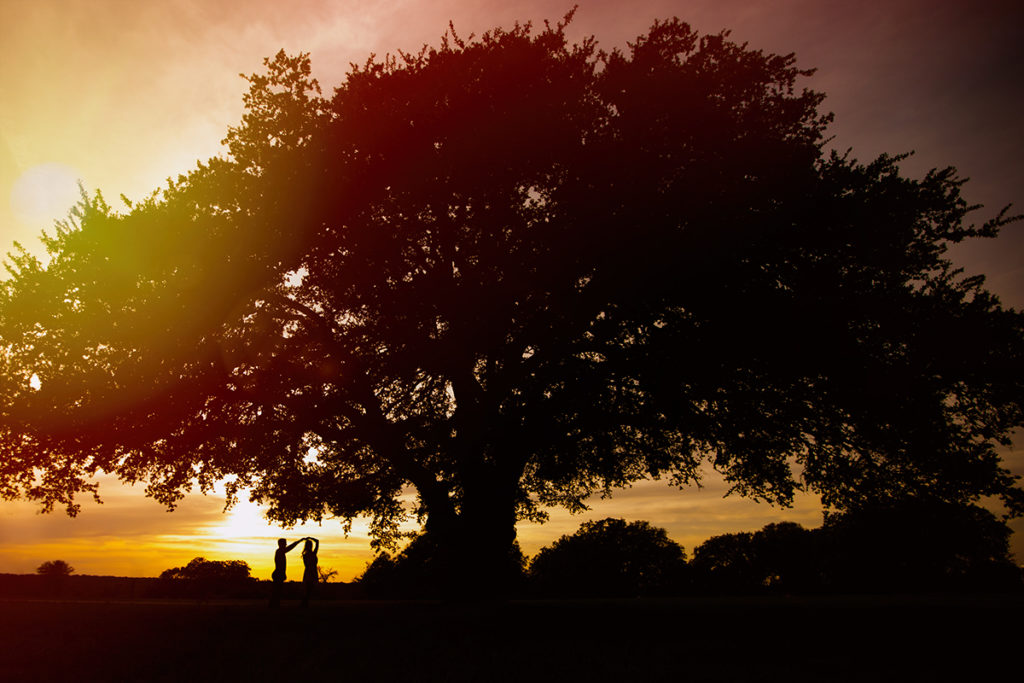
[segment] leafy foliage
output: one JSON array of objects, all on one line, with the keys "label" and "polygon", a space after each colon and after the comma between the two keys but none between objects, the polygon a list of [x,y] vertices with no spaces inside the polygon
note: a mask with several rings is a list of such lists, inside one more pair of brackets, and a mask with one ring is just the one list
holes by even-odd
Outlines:
[{"label": "leafy foliage", "polygon": [[64,561],[59,559],[57,560],[43,562],[36,570],[36,573],[43,576],[57,577],[62,576],[70,576],[75,570],[71,565]]},{"label": "leafy foliage", "polygon": [[627,523],[624,519],[607,518],[597,521],[584,522],[573,535],[562,536],[552,545],[544,548],[531,560],[529,571],[531,585],[542,594],[565,596],[609,597],[629,597],[677,593],[686,588],[686,556],[683,548],[668,538],[666,531],[643,521]]},{"label": "leafy foliage", "polygon": [[788,522],[768,525],[756,532],[740,532],[715,536],[696,547],[691,565],[697,590],[717,592],[759,592],[767,589],[798,592],[818,589],[821,585],[822,548],[816,530],[808,530],[795,523]]},{"label": "leafy foliage", "polygon": [[880,593],[961,590],[1021,590],[1024,586],[1020,568],[1014,564],[1008,547],[1009,526],[979,506],[950,504],[924,499],[907,499],[828,516],[822,528],[808,530],[794,523],[771,524],[756,533],[742,532],[713,537],[696,547],[691,565],[696,589],[717,592],[876,592]]},{"label": "leafy foliage", "polygon": [[518,518],[542,519],[545,505],[581,510],[589,496],[648,477],[668,476],[680,486],[693,485],[708,462],[742,494],[785,505],[804,486],[841,511],[910,494],[959,503],[1000,495],[1014,515],[1024,509],[1024,496],[995,451],[1021,422],[1023,318],[950,264],[945,249],[966,238],[995,235],[1006,215],[972,226],[952,168],[908,180],[890,155],[866,164],[822,150],[830,115],[819,112],[823,94],[801,90],[794,57],[766,54],[672,21],[657,23],[624,52],[601,53],[592,39],[569,45],[562,22],[536,33],[524,25],[463,41],[452,30],[438,47],[356,65],[330,97],[323,97],[306,56],[280,53],[249,81],[244,120],[226,134],[227,158],[214,158],[121,215],[95,195],[45,242],[51,258],[46,266],[23,251],[12,254],[0,293],[0,496],[25,496],[73,513],[99,471],[148,482],[148,493],[170,506],[194,486],[204,491],[226,478],[230,496],[245,488],[281,523],[369,515],[379,548],[394,548],[408,511],[400,495],[415,492],[414,511],[453,567],[483,581],[508,556]]},{"label": "leafy foliage", "polygon": [[327,583],[336,581],[339,571],[334,569],[318,566],[317,568],[318,576],[319,583]]},{"label": "leafy foliage", "polygon": [[201,581],[226,582],[244,582],[250,579],[251,569],[246,562],[238,560],[223,561],[213,560],[197,557],[190,561],[186,566],[167,569],[159,575],[161,579],[177,579]]},{"label": "leafy foliage", "polygon": [[1015,565],[1009,551],[1010,528],[990,512],[977,506],[959,506],[926,501],[908,500],[846,513],[830,515],[821,531],[826,545],[821,554],[826,559],[824,573],[829,584],[840,588],[850,586],[869,591],[939,590],[953,588],[968,588],[990,590],[1023,588],[1021,569]]}]

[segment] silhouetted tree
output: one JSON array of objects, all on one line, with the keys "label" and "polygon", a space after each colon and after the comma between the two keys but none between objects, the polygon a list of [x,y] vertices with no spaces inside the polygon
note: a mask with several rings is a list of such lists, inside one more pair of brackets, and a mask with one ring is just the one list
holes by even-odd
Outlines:
[{"label": "silhouetted tree", "polygon": [[769,590],[779,592],[805,592],[818,590],[822,582],[820,537],[816,530],[809,530],[794,522],[770,523],[753,534],[752,543],[760,574],[759,581]]},{"label": "silhouetted tree", "polygon": [[825,546],[822,552],[828,584],[832,589],[883,592],[911,592],[958,589],[983,590],[1018,590],[1022,588],[1020,571],[1009,553],[1009,527],[985,509],[971,505],[959,505],[927,500],[908,499],[827,516],[822,530]]},{"label": "silhouetted tree", "polygon": [[691,566],[697,586],[715,591],[738,592],[760,591],[764,585],[764,576],[758,564],[752,532],[739,532],[714,536],[695,547]]},{"label": "silhouetted tree", "polygon": [[817,590],[821,584],[821,545],[817,530],[807,530],[796,522],[770,523],[757,532],[744,532],[725,534],[713,537],[696,547],[691,565],[694,583],[698,590],[709,590],[715,592],[803,592]]},{"label": "silhouetted tree", "polygon": [[245,582],[251,577],[251,569],[246,562],[238,560],[223,561],[213,560],[208,560],[202,557],[196,557],[183,567],[170,568],[161,573],[160,579],[179,579],[206,580],[230,582]]},{"label": "silhouetted tree", "polygon": [[251,569],[246,562],[238,560],[208,560],[202,557],[192,559],[186,566],[167,569],[159,575],[170,594],[177,597],[190,596],[204,599],[214,595],[242,595],[252,586]]},{"label": "silhouetted tree", "polygon": [[336,580],[339,573],[339,571],[334,569],[318,566],[317,568],[319,581],[322,583],[328,583]]},{"label": "silhouetted tree", "polygon": [[195,485],[205,491],[227,477],[229,496],[245,486],[278,522],[369,515],[377,542],[389,547],[407,513],[399,495],[415,491],[417,512],[463,590],[493,583],[515,539],[516,519],[542,519],[544,505],[580,510],[588,497],[653,475],[687,487],[709,462],[743,495],[786,505],[800,484],[820,493],[826,506],[843,509],[912,492],[956,502],[997,494],[1019,513],[1023,495],[993,449],[1022,423],[1022,315],[1002,308],[977,277],[964,278],[943,254],[950,243],[996,233],[1006,216],[969,226],[956,172],[939,169],[916,181],[899,175],[899,157],[883,156],[867,165],[822,151],[830,116],[819,111],[823,95],[800,88],[795,58],[756,51],[673,20],[656,24],[624,52],[601,53],[592,39],[569,45],[561,23],[535,34],[525,25],[463,41],[452,30],[439,47],[356,65],[330,98],[322,97],[305,55],[267,59],[267,73],[250,77],[243,122],[227,134],[228,156],[211,160],[121,216],[96,195],[44,242],[52,257],[47,266],[23,251],[11,255],[0,295],[0,496],[26,496],[76,512],[75,494],[96,491],[90,477],[101,471],[149,481],[148,494],[170,506]]},{"label": "silhouetted tree", "polygon": [[686,558],[683,548],[669,538],[665,529],[651,526],[646,520],[627,523],[624,519],[607,518],[602,520],[584,522],[573,535],[563,535],[553,545],[542,548],[530,562],[529,577],[534,589],[545,595],[606,597],[634,597],[642,595],[659,595],[682,592],[685,588]]},{"label": "silhouetted tree", "polygon": [[55,560],[42,563],[36,570],[37,574],[45,576],[69,576],[75,571],[73,567],[63,560]]},{"label": "silhouetted tree", "polygon": [[70,575],[74,572],[74,568],[66,562],[62,560],[45,561],[36,569],[36,573],[40,576],[42,585],[45,592],[54,597],[63,597]]},{"label": "silhouetted tree", "polygon": [[1021,573],[1009,554],[1009,527],[990,512],[979,507],[922,499],[904,499],[828,515],[822,528],[808,530],[795,523],[769,524],[756,533],[741,532],[713,537],[695,548],[691,568],[697,589],[721,592],[812,592],[829,591],[882,593],[963,590],[1021,590]]}]

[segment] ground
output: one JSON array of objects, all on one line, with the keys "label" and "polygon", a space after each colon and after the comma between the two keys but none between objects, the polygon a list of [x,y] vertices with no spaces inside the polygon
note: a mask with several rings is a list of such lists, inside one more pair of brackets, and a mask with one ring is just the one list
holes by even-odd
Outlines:
[{"label": "ground", "polygon": [[995,680],[998,670],[1013,666],[1021,639],[1024,596],[1009,596],[696,598],[641,601],[530,601],[483,605],[456,605],[426,602],[323,602],[303,611],[295,602],[274,613],[256,601],[144,601],[72,602],[0,599],[0,680],[5,681],[565,681],[932,681]]}]

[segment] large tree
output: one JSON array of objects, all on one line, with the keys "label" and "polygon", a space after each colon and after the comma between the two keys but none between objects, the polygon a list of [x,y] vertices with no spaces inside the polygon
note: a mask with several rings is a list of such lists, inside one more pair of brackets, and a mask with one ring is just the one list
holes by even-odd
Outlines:
[{"label": "large tree", "polygon": [[794,57],[765,54],[672,21],[656,24],[625,51],[599,52],[593,39],[570,45],[560,24],[535,33],[526,25],[463,40],[452,30],[438,47],[356,65],[331,97],[322,97],[306,56],[277,55],[250,83],[243,122],[227,132],[227,152],[121,214],[95,195],[45,242],[52,256],[46,265],[23,252],[12,254],[2,296],[0,447],[4,455],[0,493],[69,507],[99,471],[149,483],[149,494],[170,505],[195,485],[205,490],[226,477],[231,494],[245,487],[279,521],[370,515],[378,540],[390,542],[410,503],[442,548],[468,548],[483,565],[499,566],[514,538],[516,519],[541,516],[545,506],[583,507],[587,497],[652,476],[691,486],[710,462],[744,495],[784,504],[803,486],[839,510],[905,494],[959,502],[996,494],[1020,512],[1021,493],[995,450],[1022,421],[1022,317],[951,266],[946,247],[969,237],[996,235],[1005,215],[972,226],[952,168],[914,179],[901,176],[898,156],[867,163],[827,152],[822,95],[802,88]]}]

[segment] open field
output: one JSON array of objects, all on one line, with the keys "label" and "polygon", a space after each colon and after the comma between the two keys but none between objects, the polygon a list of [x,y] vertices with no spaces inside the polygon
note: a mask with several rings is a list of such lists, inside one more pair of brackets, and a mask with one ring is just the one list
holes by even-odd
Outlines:
[{"label": "open field", "polygon": [[262,601],[92,601],[0,600],[0,681],[315,681],[583,681],[606,680],[637,681],[878,681],[994,680],[1001,664],[1015,665],[1021,639],[1024,596],[749,598],[695,598],[642,601],[534,601],[484,605],[456,605],[425,602],[324,602],[304,611],[291,602],[272,613]]}]

